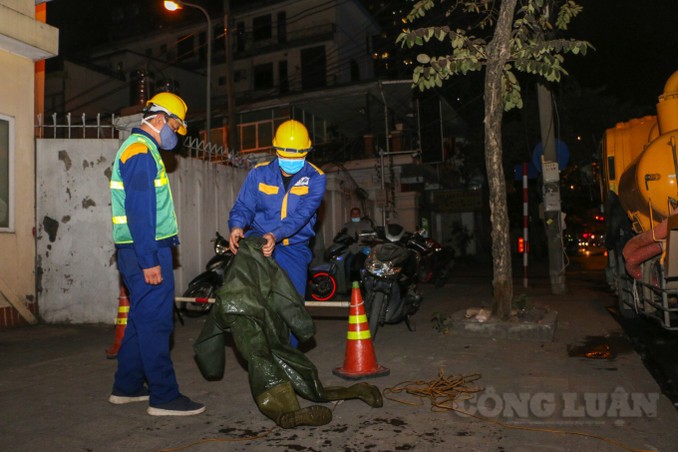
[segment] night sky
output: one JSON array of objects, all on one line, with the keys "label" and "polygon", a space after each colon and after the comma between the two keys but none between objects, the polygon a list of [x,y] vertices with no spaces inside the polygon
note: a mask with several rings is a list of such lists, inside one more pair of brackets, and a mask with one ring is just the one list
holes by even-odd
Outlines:
[{"label": "night sky", "polygon": [[574,56],[566,57],[566,69],[585,87],[605,87],[608,92],[624,100],[629,100],[638,103],[654,105],[662,92],[666,81],[671,74],[678,69],[678,28],[675,23],[678,18],[678,2],[674,0],[579,0],[584,9],[583,13],[575,19],[572,29],[572,37],[588,40],[596,49],[584,57]]},{"label": "night sky", "polygon": [[[604,88],[606,92],[649,108],[654,105],[667,79],[678,67],[678,26],[674,23],[678,17],[678,0],[579,0],[585,11],[574,20],[568,36],[588,40],[597,49],[584,56],[567,55],[565,65],[571,77],[584,87]],[[52,0],[48,5],[48,23],[60,27],[60,53],[68,55],[93,45],[112,40],[121,35],[138,33],[162,27],[169,27],[186,19],[164,11],[161,0],[118,0],[108,3],[89,0]],[[215,14],[222,10],[223,0],[195,0]],[[186,9],[185,14],[200,14],[196,9]],[[231,0],[231,5],[237,5],[240,0]],[[402,1],[392,0],[393,5]],[[390,3],[386,0],[380,3]]]}]

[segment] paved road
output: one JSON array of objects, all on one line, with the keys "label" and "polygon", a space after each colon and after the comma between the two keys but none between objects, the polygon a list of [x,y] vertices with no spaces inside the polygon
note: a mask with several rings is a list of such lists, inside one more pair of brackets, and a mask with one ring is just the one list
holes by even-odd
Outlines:
[{"label": "paved road", "polygon": [[[645,318],[626,319],[619,315],[616,306],[611,305],[609,311],[622,328],[629,343],[641,357],[647,368],[662,389],[663,393],[678,407],[678,352],[678,332],[666,331],[655,322]],[[601,273],[607,264],[607,259],[602,252],[586,255],[578,255],[572,258],[573,265],[580,270],[580,278],[590,278],[592,284],[601,284]],[[606,290],[603,284],[601,291]]]},{"label": "paved road", "polygon": [[[595,276],[573,264],[568,268],[568,294],[561,296],[550,295],[548,280],[543,274],[544,265],[536,266],[528,289],[519,286],[523,278],[517,278],[516,295],[524,294],[533,304],[558,311],[558,327],[553,342],[508,341],[489,337],[467,337],[456,331],[438,332],[430,321],[469,307],[491,305],[491,273],[486,265],[460,265],[453,279],[443,288],[424,287],[425,302],[416,317],[418,330],[410,333],[403,324],[384,327],[374,345],[379,363],[391,369],[391,375],[370,380],[384,391],[406,381],[429,384],[437,380],[441,371],[447,378],[480,374],[476,382],[484,391],[458,407],[482,417],[468,417],[453,411],[433,412],[429,402],[404,394],[386,400],[383,408],[375,409],[355,400],[328,405],[333,411],[333,421],[325,426],[281,430],[259,412],[252,399],[242,358],[230,347],[226,349],[226,372],[222,381],[205,381],[195,366],[191,347],[205,319],[190,319],[176,330],[173,355],[182,392],[208,405],[205,414],[187,418],[157,418],[146,415],[144,403],[114,407],[106,402],[116,362],[105,359],[104,349],[113,341],[112,325],[46,325],[0,332],[0,451],[155,451],[168,450],[212,451],[233,450],[347,451],[444,450],[475,451],[614,451],[635,449],[676,451],[678,414],[632,348],[613,342],[614,356],[607,359],[589,359],[568,353],[568,346],[587,343],[593,338],[616,338],[624,334],[607,309],[614,300]],[[332,369],[343,364],[347,329],[346,311],[314,313],[318,334],[305,348],[325,385],[349,384],[333,375]]]}]

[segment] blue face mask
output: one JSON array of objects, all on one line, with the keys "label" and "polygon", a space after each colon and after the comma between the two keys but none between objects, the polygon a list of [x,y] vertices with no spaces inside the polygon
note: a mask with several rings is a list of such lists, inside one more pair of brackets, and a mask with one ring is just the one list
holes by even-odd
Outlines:
[{"label": "blue face mask", "polygon": [[356,223],[360,222],[361,219],[358,217],[352,217],[351,220],[352,222]]},{"label": "blue face mask", "polygon": [[302,158],[298,159],[289,159],[278,157],[278,162],[280,167],[284,172],[288,174],[293,175],[297,173],[302,169],[304,165],[305,159]]},{"label": "blue face mask", "polygon": [[166,121],[159,132],[146,118],[142,120],[145,123],[156,132],[159,133],[160,137],[161,143],[159,147],[164,150],[171,150],[175,148],[178,142],[178,138],[176,134],[168,125]]},{"label": "blue face mask", "polygon": [[178,138],[176,133],[169,127],[166,122],[160,132],[161,143],[160,147],[165,150],[171,150],[175,148],[178,142]]}]

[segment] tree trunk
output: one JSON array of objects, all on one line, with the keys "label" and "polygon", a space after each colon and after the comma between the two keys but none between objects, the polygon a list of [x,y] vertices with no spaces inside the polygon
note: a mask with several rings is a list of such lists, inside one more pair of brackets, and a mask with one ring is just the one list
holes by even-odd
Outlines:
[{"label": "tree trunk", "polygon": [[485,138],[485,157],[489,191],[493,269],[493,314],[505,321],[510,316],[513,290],[510,239],[506,192],[506,183],[502,163],[502,135],[501,131],[503,118],[502,71],[509,57],[509,48],[512,26],[517,0],[505,0],[501,5],[494,35],[487,47],[488,52],[485,79],[485,116],[484,120]]}]

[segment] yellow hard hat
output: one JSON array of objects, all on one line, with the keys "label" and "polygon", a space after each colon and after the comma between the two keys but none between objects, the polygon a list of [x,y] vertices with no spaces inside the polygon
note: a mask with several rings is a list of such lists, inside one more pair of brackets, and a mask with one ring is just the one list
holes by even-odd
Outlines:
[{"label": "yellow hard hat", "polygon": [[180,97],[172,93],[166,92],[162,92],[153,96],[146,104],[146,111],[152,112],[157,111],[161,111],[167,114],[172,118],[180,122],[182,124],[177,131],[180,135],[186,135],[187,132],[185,119],[187,110],[187,105]]},{"label": "yellow hard hat", "polygon": [[302,123],[295,120],[289,120],[282,123],[278,128],[272,143],[278,155],[285,158],[296,158],[305,157],[310,150],[312,145],[307,129]]}]

